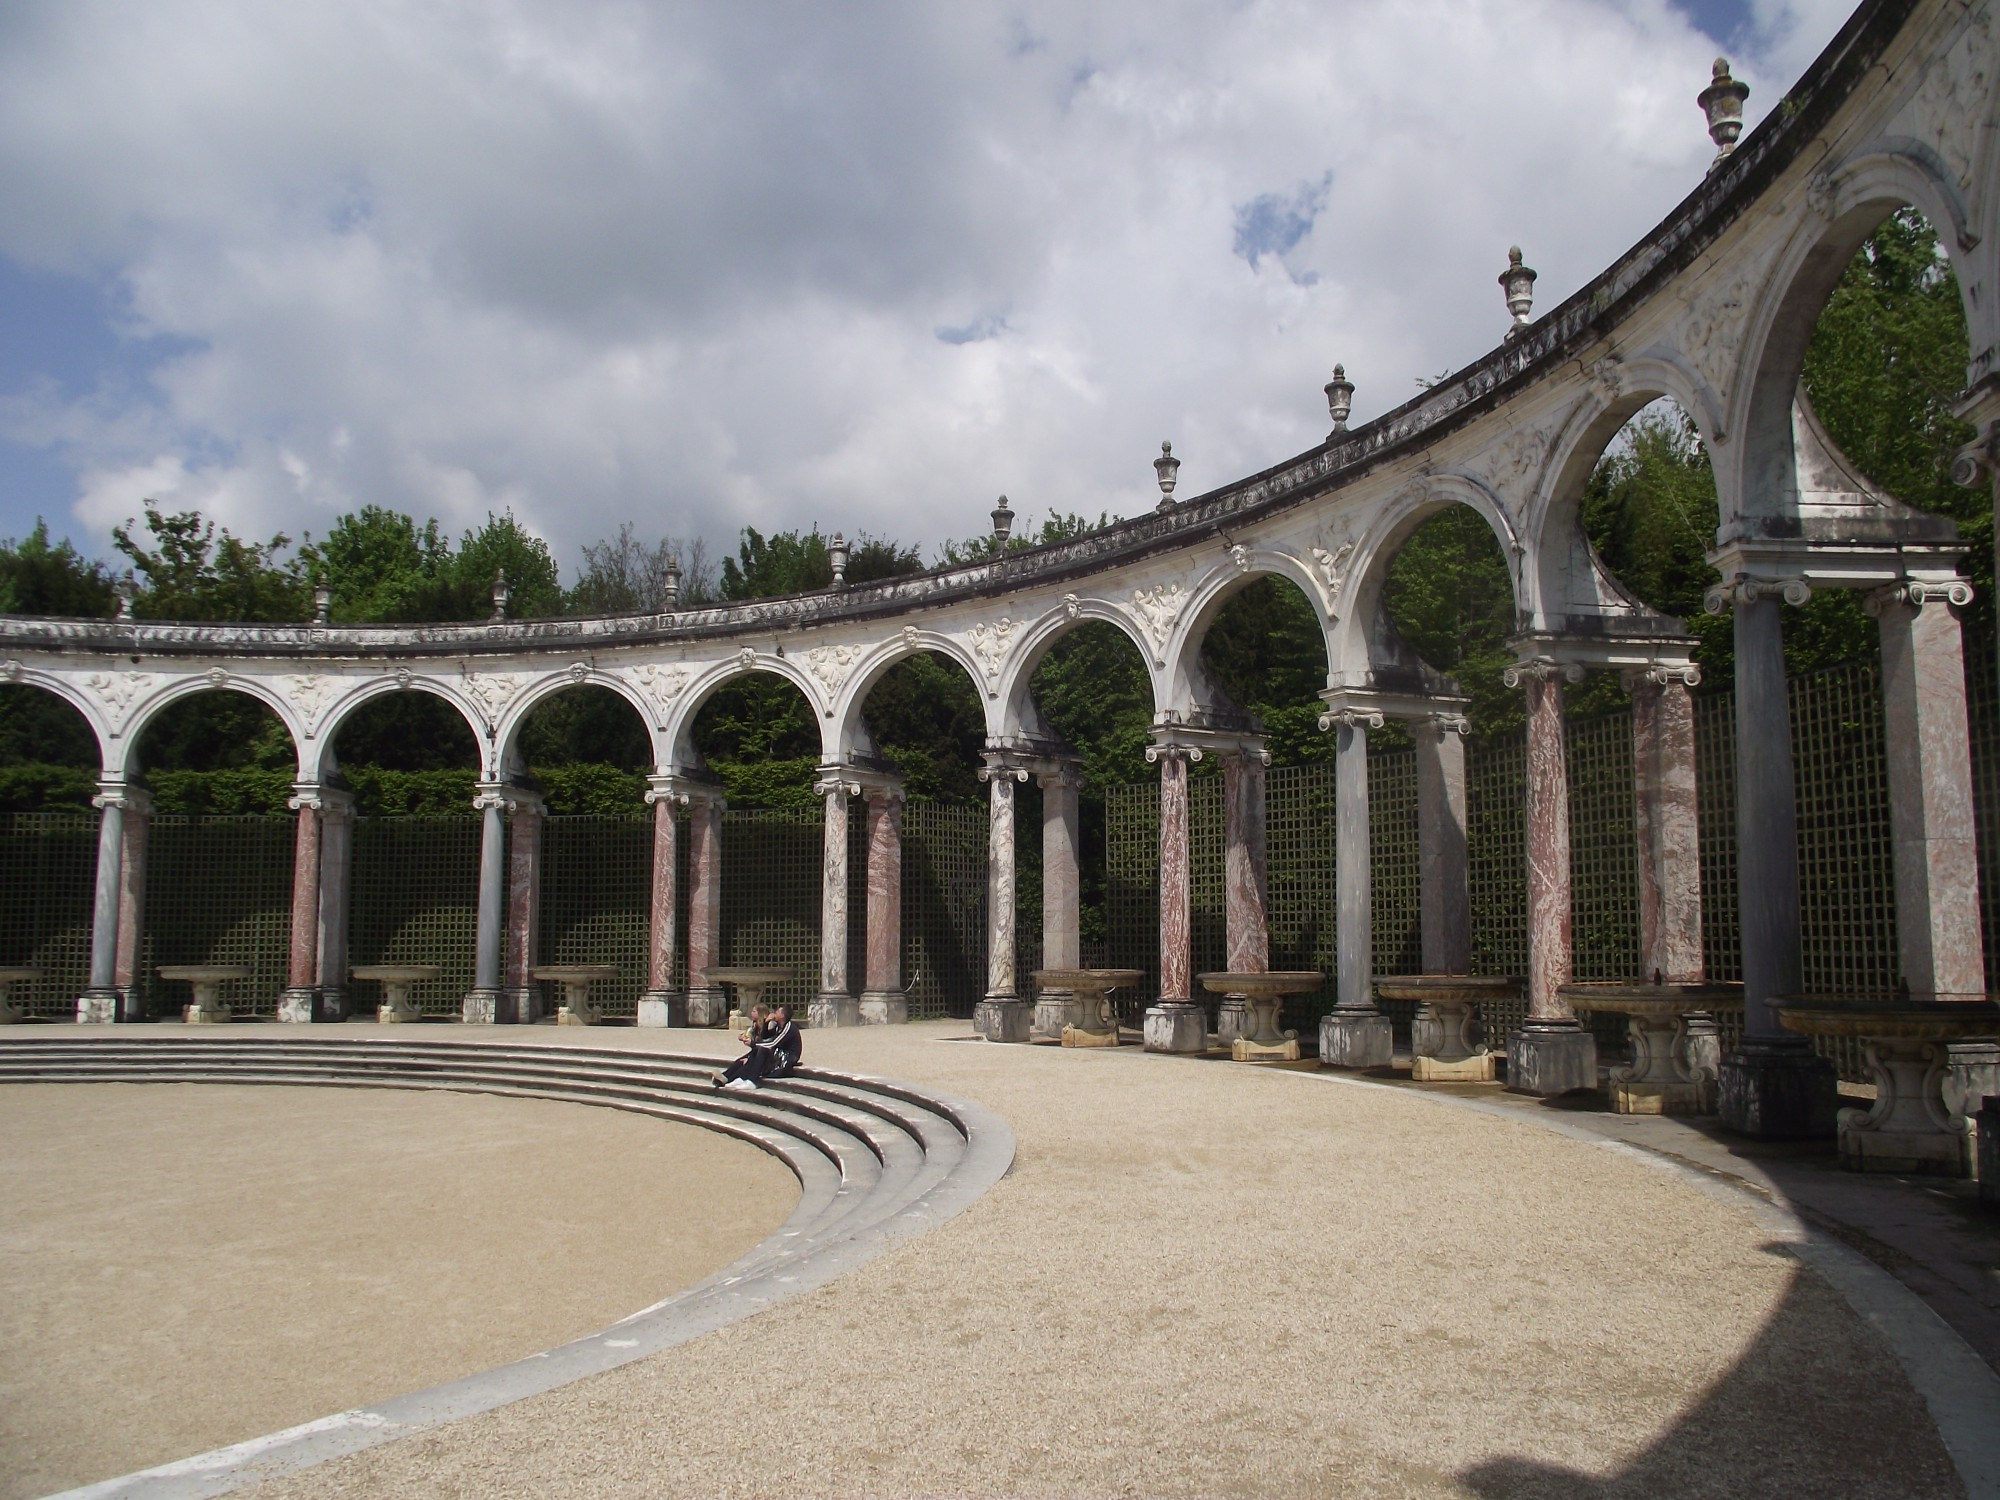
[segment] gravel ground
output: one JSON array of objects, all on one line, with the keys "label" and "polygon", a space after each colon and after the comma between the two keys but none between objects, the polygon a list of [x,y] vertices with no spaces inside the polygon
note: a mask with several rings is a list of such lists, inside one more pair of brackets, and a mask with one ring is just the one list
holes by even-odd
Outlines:
[{"label": "gravel ground", "polygon": [[[967,1495],[1952,1496],[1962,1492],[1921,1405],[1873,1333],[1740,1210],[1614,1152],[1405,1092],[1344,1086],[1329,1076],[1142,1056],[948,1041],[963,1023],[810,1034],[808,1059],[976,1097],[1011,1121],[1020,1145],[1015,1171],[976,1205],[932,1234],[758,1318],[600,1377],[260,1487],[261,1496]],[[716,1034],[598,1032],[590,1045],[724,1049]]]},{"label": "gravel ground", "polygon": [[0,1395],[0,1496],[29,1496],[130,1471],[492,1367],[599,1328],[724,1266],[781,1224],[799,1197],[791,1172],[755,1148],[701,1129],[564,1103],[380,1090],[146,1084],[10,1086],[0,1094]]}]

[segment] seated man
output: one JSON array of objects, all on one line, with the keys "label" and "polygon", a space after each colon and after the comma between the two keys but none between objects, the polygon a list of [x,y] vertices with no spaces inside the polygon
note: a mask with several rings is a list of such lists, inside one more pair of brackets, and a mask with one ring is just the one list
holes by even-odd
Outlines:
[{"label": "seated man", "polygon": [[776,1028],[771,1015],[771,1008],[760,1001],[751,1008],[748,1030],[738,1033],[738,1038],[749,1050],[724,1070],[712,1075],[711,1082],[715,1087],[733,1087],[743,1080],[761,1075],[765,1065],[757,1049]]},{"label": "seated man", "polygon": [[779,1005],[765,1023],[762,1032],[752,1044],[750,1053],[726,1070],[721,1086],[734,1090],[754,1090],[762,1080],[782,1076],[794,1070],[802,1053],[802,1039],[798,1028],[791,1018],[789,1006]]}]

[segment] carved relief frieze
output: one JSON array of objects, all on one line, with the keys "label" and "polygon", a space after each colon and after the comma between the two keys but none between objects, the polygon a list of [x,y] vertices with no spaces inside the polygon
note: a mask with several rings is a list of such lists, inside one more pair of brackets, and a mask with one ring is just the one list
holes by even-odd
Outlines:
[{"label": "carved relief frieze", "polygon": [[1550,437],[1548,432],[1538,427],[1516,428],[1470,466],[1477,472],[1483,472],[1490,488],[1505,500],[1517,505],[1529,499],[1549,452]]},{"label": "carved relief frieze", "polygon": [[1317,543],[1307,548],[1315,571],[1325,586],[1329,614],[1338,619],[1349,565],[1358,545],[1342,521],[1324,532]]},{"label": "carved relief frieze", "polygon": [[861,654],[860,648],[846,645],[813,647],[807,654],[807,662],[810,671],[830,693],[836,691],[849,675],[853,664]]},{"label": "carved relief frieze", "polygon": [[648,664],[637,668],[633,674],[644,693],[660,711],[658,718],[663,723],[665,710],[683,691],[689,675],[686,669],[677,665],[663,666]]},{"label": "carved relief frieze", "polygon": [[489,723],[497,726],[506,706],[520,690],[521,677],[514,673],[468,672],[464,674],[463,685],[466,693]]},{"label": "carved relief frieze", "polygon": [[149,672],[94,673],[85,679],[85,684],[109,709],[110,733],[115,736],[122,733],[131,703],[153,683],[153,676]]},{"label": "carved relief frieze", "polygon": [[1773,249],[1740,264],[1732,276],[1698,288],[1688,296],[1676,335],[1682,354],[1710,388],[1726,401],[1740,355],[1743,335],[1755,293],[1765,279]]},{"label": "carved relief frieze", "polygon": [[311,736],[316,734],[321,714],[334,688],[332,679],[316,674],[294,674],[286,678],[287,698],[299,708],[306,735]]},{"label": "carved relief frieze", "polygon": [[1179,582],[1171,582],[1139,590],[1132,595],[1133,606],[1145,631],[1155,648],[1155,664],[1163,667],[1165,649],[1186,603],[1187,591]]},{"label": "carved relief frieze", "polygon": [[969,633],[973,652],[980,661],[989,681],[997,679],[1001,664],[1005,658],[1015,623],[1010,616],[1003,615],[995,622],[982,622],[973,626]]},{"label": "carved relief frieze", "polygon": [[1987,111],[1989,81],[1994,74],[1994,38],[1993,9],[1989,3],[1971,16],[1946,54],[1929,62],[1910,108],[1913,135],[1934,148],[1960,191],[1969,192],[1974,185],[1975,155]]}]

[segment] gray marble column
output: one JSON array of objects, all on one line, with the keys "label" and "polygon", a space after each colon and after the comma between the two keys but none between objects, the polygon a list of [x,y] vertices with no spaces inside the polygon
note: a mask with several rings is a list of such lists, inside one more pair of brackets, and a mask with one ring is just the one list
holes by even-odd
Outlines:
[{"label": "gray marble column", "polygon": [[1796,812],[1788,695],[1783,654],[1780,597],[1802,604],[1809,595],[1805,585],[1741,581],[1710,591],[1710,609],[1734,608],[1736,791],[1739,920],[1745,1005],[1743,1046],[1723,1057],[1719,1073],[1719,1111],[1724,1127],[1750,1136],[1781,1139],[1832,1136],[1838,1089],[1832,1067],[1814,1054],[1807,1040],[1781,1028],[1772,1002],[1799,993],[1802,985],[1801,929]]},{"label": "gray marble column", "polygon": [[1366,1068],[1389,1066],[1393,1059],[1393,1022],[1375,1005],[1372,941],[1372,866],[1368,772],[1368,730],[1383,726],[1382,713],[1344,709],[1321,716],[1320,724],[1336,734],[1336,1005],[1320,1022],[1320,1061],[1323,1066]]},{"label": "gray marble column", "polygon": [[351,793],[337,788],[321,788],[321,869],[317,940],[317,986],[319,993],[319,1017],[327,1022],[347,1019],[348,944],[355,800]]},{"label": "gray marble column", "polygon": [[1697,771],[1691,688],[1700,678],[1693,665],[1661,665],[1626,674],[1626,684],[1631,694],[1634,747],[1634,805],[1641,978],[1656,984],[1700,984],[1704,979]]},{"label": "gray marble column", "polygon": [[[1265,774],[1270,755],[1259,744],[1224,749],[1220,753],[1224,782],[1225,828],[1225,914],[1226,968],[1236,973],[1261,973],[1269,971],[1266,872],[1267,868]],[[1219,1043],[1230,1044],[1252,1033],[1246,996],[1236,993],[1224,994],[1218,1010],[1216,1032]]]},{"label": "gray marble column", "polygon": [[1582,669],[1543,658],[1519,664],[1504,675],[1508,685],[1521,687],[1526,697],[1525,837],[1527,862],[1528,1008],[1525,1024],[1508,1041],[1508,1089],[1545,1097],[1598,1087],[1595,1037],[1581,1026],[1559,989],[1571,979],[1573,950],[1566,750],[1562,682],[1581,680]]},{"label": "gray marble column", "polygon": [[649,909],[647,984],[637,1003],[635,1022],[640,1027],[658,1028],[687,1025],[687,995],[673,987],[673,974],[676,956],[678,892],[677,887],[679,834],[678,807],[686,799],[678,793],[672,777],[650,776],[646,800],[653,812]]},{"label": "gray marble column", "polygon": [[1031,1018],[1027,1003],[1020,997],[1016,969],[1015,791],[1017,783],[1026,780],[1029,771],[1009,758],[990,754],[979,775],[989,783],[989,867],[987,939],[988,982],[986,995],[974,1009],[974,1028],[989,1041],[1024,1043],[1030,1038]]},{"label": "gray marble column", "polygon": [[77,1021],[84,1023],[113,1022],[118,1016],[117,963],[126,813],[133,804],[133,789],[125,781],[101,780],[92,804],[100,810],[99,846],[96,864],[88,983],[77,1004]]},{"label": "gray marble column", "polygon": [[1880,627],[1899,957],[1911,999],[1920,1000],[1984,1000],[1986,991],[1961,626],[1951,607],[1971,603],[1971,586],[1957,581],[1909,584],[1871,596],[1869,605]]},{"label": "gray marble column", "polygon": [[1144,1046],[1149,1051],[1198,1054],[1207,1049],[1206,1009],[1192,997],[1191,920],[1188,772],[1190,762],[1201,757],[1202,751],[1175,745],[1157,745],[1147,750],[1147,758],[1160,764],[1159,956],[1160,974],[1158,1000],[1143,1015]]},{"label": "gray marble column", "polygon": [[722,815],[727,803],[718,791],[708,790],[689,796],[690,883],[687,945],[689,1026],[720,1026],[726,1023],[729,1006],[726,990],[703,979],[704,970],[723,965],[721,896],[723,875],[721,859]]},{"label": "gray marble column", "polygon": [[900,784],[873,784],[864,789],[867,822],[866,915],[866,947],[864,991],[860,999],[859,1018],[864,1024],[901,1024],[909,1018],[902,971],[901,873],[902,869],[901,824],[905,793]]},{"label": "gray marble column", "polygon": [[321,827],[319,787],[301,782],[286,805],[297,814],[286,986],[278,1001],[277,1020],[288,1023],[309,1023],[315,1018],[321,869]]},{"label": "gray marble column", "polygon": [[506,794],[509,817],[507,913],[505,945],[506,1007],[515,1023],[531,1024],[541,1016],[540,989],[533,972],[538,963],[541,851],[545,805],[540,795],[512,786]]},{"label": "gray marble column", "polygon": [[[1039,767],[1036,774],[1043,796],[1043,966],[1050,969],[1075,968],[1080,964],[1080,868],[1078,838],[1078,796],[1082,780],[1079,762],[1062,758]],[[1072,992],[1056,989],[1038,989],[1033,1024],[1033,1034],[1059,1039],[1065,1026],[1082,1024],[1081,1010]]]},{"label": "gray marble column", "polygon": [[512,1017],[503,1016],[503,931],[506,913],[505,823],[506,789],[501,784],[482,784],[473,804],[482,817],[480,877],[476,918],[474,989],[463,1000],[462,1015],[464,1022],[490,1024]]},{"label": "gray marble column", "polygon": [[152,801],[150,794],[141,788],[127,788],[123,827],[117,943],[114,983],[118,993],[118,1020],[135,1023],[145,1020],[144,925],[147,867]]},{"label": "gray marble column", "polygon": [[860,1006],[848,986],[848,889],[848,797],[860,789],[835,769],[823,768],[814,789],[824,797],[820,989],[809,1005],[809,1025],[818,1028],[858,1025]]},{"label": "gray marble column", "polygon": [[1471,966],[1471,935],[1464,737],[1468,726],[1462,714],[1438,714],[1414,721],[1410,726],[1415,754],[1419,846],[1420,930],[1423,969],[1430,974],[1469,974]]}]

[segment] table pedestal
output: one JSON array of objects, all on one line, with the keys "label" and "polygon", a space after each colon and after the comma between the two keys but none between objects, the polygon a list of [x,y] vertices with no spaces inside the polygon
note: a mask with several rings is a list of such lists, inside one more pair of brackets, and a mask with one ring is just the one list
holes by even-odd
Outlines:
[{"label": "table pedestal", "polygon": [[420,1014],[412,1002],[413,981],[383,981],[383,999],[377,1010],[377,1022],[383,1024],[396,1024],[414,1022],[420,1019]]},{"label": "table pedestal", "polygon": [[1743,1007],[1741,984],[1659,984],[1583,983],[1563,986],[1559,992],[1578,1011],[1606,1011],[1626,1015],[1632,1062],[1609,1073],[1608,1088],[1614,1112],[1624,1114],[1713,1115],[1719,1107],[1719,1049],[1713,1012]]}]

